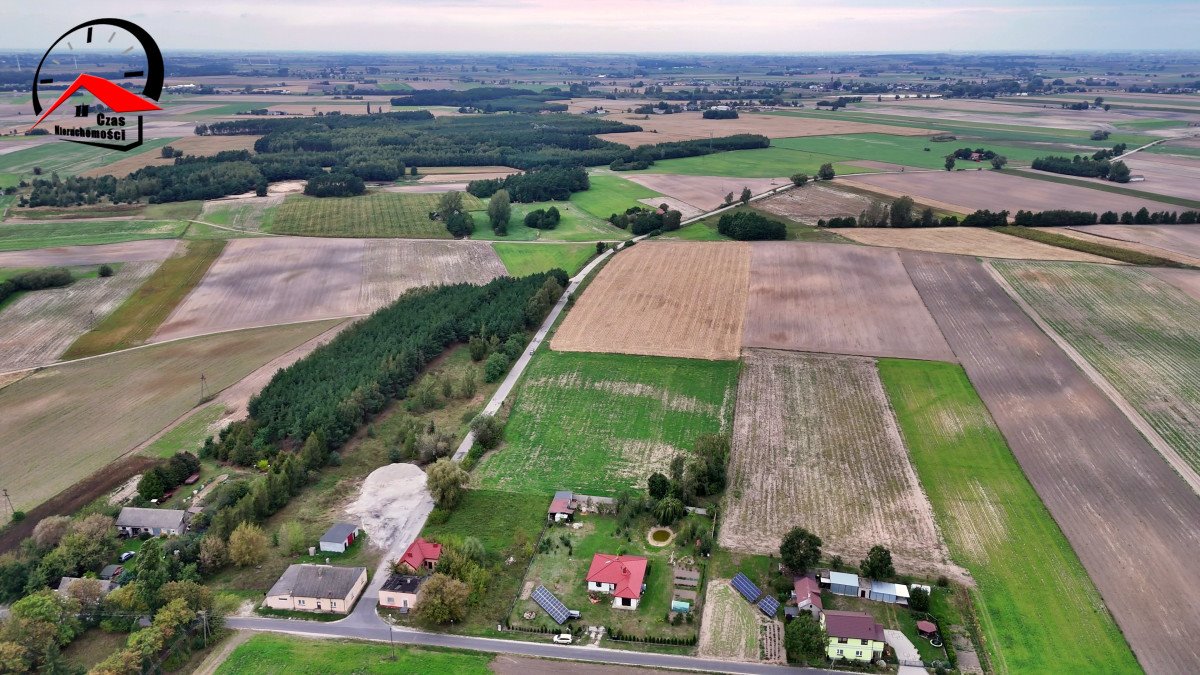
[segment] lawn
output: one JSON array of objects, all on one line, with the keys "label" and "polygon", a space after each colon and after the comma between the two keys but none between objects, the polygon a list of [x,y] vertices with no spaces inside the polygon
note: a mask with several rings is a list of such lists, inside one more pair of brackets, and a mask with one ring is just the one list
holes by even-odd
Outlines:
[{"label": "lawn", "polygon": [[589,243],[569,244],[529,244],[498,242],[492,245],[510,275],[520,277],[557,268],[564,270],[573,277],[596,253],[595,245]]},{"label": "lawn", "polygon": [[131,220],[113,221],[25,223],[8,223],[0,228],[0,251],[22,250],[62,246],[106,244],[148,239],[169,239],[179,237],[187,227],[187,223],[177,221]]},{"label": "lawn", "polygon": [[590,186],[588,190],[571,194],[570,201],[596,218],[607,219],[610,215],[622,213],[630,207],[643,206],[638,199],[661,197],[659,193],[633,182],[617,176],[600,174],[589,176]]},{"label": "lawn", "polygon": [[593,353],[557,352],[546,349],[536,354],[517,394],[505,433],[507,443],[486,456],[476,471],[475,481],[482,487],[545,495],[564,489],[592,495],[612,495],[624,488],[643,487],[650,472],[666,471],[673,456],[687,453],[698,435],[730,429],[739,363],[735,361],[715,361]]},{"label": "lawn", "polygon": [[[297,195],[289,196],[277,209],[271,223],[263,223],[263,230],[279,234],[338,237],[452,238],[442,221],[429,219],[429,213],[436,211],[440,195],[375,192],[361,196],[320,198]],[[464,207],[470,211],[484,209],[483,202],[468,194],[462,192]]]},{"label": "lawn", "polygon": [[659,238],[663,240],[706,241],[728,241],[729,238],[717,232],[715,222],[710,223],[707,219],[683,227],[678,230],[662,234]]},{"label": "lawn", "polygon": [[639,173],[674,174],[701,176],[720,176],[753,178],[786,177],[798,173],[815,174],[823,163],[833,163],[836,174],[868,173],[875,170],[859,167],[854,167],[843,163],[854,158],[820,154],[778,146],[768,148],[722,152],[701,156],[656,161],[654,165]]},{"label": "lawn", "polygon": [[[482,212],[474,213],[475,230],[470,238],[478,240],[513,241],[529,241],[537,239],[550,241],[593,242],[598,240],[611,241],[631,238],[628,233],[613,226],[606,221],[582,210],[578,205],[572,202],[559,201],[555,202],[539,202],[528,204],[513,203],[507,234],[501,237],[494,233],[486,214]],[[553,206],[559,210],[561,218],[556,228],[548,230],[533,229],[525,226],[523,220],[529,212],[539,209],[547,209]]]},{"label": "lawn", "polygon": [[[976,143],[966,140],[961,142],[933,143],[924,137],[900,136],[885,134],[847,134],[778,139],[772,141],[773,146],[839,157],[878,161],[930,169],[943,169],[945,155],[961,147],[983,147],[992,150],[1014,162],[1030,163],[1035,158],[1047,154],[1047,150]],[[975,163],[962,162],[968,166]],[[986,161],[982,166],[991,166]]]},{"label": "lawn", "polygon": [[400,646],[394,648],[396,661],[389,660],[394,649],[386,644],[341,640],[307,639],[288,635],[258,634],[236,648],[216,670],[217,675],[249,673],[260,675],[276,674],[375,673],[383,674],[444,673],[490,675],[488,664],[493,658],[492,654]]},{"label": "lawn", "polygon": [[[989,660],[996,672],[1026,673],[1139,672],[1138,664],[1075,554],[1022,471],[961,367],[946,363],[881,359],[878,368],[917,472],[955,561],[970,571],[978,586],[971,591]],[[1037,580],[1037,592],[1032,592],[1030,580]]]},{"label": "lawn", "polygon": [[150,338],[175,307],[198,283],[223,250],[226,242],[222,240],[194,240],[189,242],[185,255],[169,258],[117,309],[88,332],[78,338],[64,354],[63,358],[68,359],[94,355],[141,344]]}]

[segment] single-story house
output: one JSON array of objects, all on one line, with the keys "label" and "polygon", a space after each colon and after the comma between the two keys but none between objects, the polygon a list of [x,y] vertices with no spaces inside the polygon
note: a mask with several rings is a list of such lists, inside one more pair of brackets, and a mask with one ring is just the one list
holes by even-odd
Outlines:
[{"label": "single-story house", "polygon": [[868,598],[873,600],[897,604],[907,605],[909,598],[909,590],[906,585],[872,580]]},{"label": "single-story house", "polygon": [[344,567],[314,564],[294,564],[289,566],[270,590],[263,604],[270,608],[284,610],[348,614],[367,585],[367,572],[365,567]]},{"label": "single-story house", "polygon": [[405,575],[391,574],[380,589],[379,596],[379,606],[383,607],[399,609],[402,613],[406,613],[415,607],[418,593],[420,586],[427,577],[412,575]]},{"label": "single-story house", "polygon": [[[65,576],[61,578],[57,591],[59,594],[66,595],[71,585],[76,582],[81,580],[81,578],[75,577],[67,577]],[[118,584],[110,580],[97,579],[96,581],[100,584],[100,588],[101,596],[105,596],[113,590],[117,588]]]},{"label": "single-story house", "polygon": [[882,658],[885,643],[883,627],[868,614],[859,612],[824,611],[821,620],[828,636],[827,655],[830,659],[847,659],[853,661],[868,662]]},{"label": "single-story house", "polygon": [[186,528],[187,513],[183,510],[123,507],[117,519],[116,526],[120,534],[131,537],[145,533],[154,536],[165,535],[176,536],[182,534]]},{"label": "single-story house", "polygon": [[400,565],[412,572],[417,572],[423,569],[432,570],[436,567],[436,563],[440,558],[442,548],[440,544],[417,537],[400,558]]},{"label": "single-story house", "polygon": [[573,493],[569,491],[557,491],[552,500],[548,510],[548,519],[555,522],[559,522],[571,520],[574,516],[575,510],[572,506],[574,500]]},{"label": "single-story house", "polygon": [[645,557],[626,555],[614,555],[599,553],[594,556],[586,578],[588,591],[614,595],[613,608],[637,609],[644,589],[644,581],[649,563]]},{"label": "single-story house", "polygon": [[859,578],[855,574],[831,571],[822,574],[820,579],[821,585],[829,588],[832,593],[839,595],[854,597],[859,597]]},{"label": "single-story house", "polygon": [[123,565],[111,564],[104,567],[101,571],[98,576],[102,580],[111,580],[115,582],[123,573]]},{"label": "single-story house", "polygon": [[333,524],[320,538],[319,547],[321,551],[328,552],[344,553],[349,546],[353,543],[360,531],[357,525],[342,522]]},{"label": "single-story house", "polygon": [[814,618],[818,618],[823,609],[819,583],[814,577],[801,577],[794,580],[794,592],[798,610],[809,612]]}]

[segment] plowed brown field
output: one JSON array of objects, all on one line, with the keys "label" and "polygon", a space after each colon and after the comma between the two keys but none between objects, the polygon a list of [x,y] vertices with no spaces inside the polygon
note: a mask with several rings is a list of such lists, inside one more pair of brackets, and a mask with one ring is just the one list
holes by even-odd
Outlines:
[{"label": "plowed brown field", "polygon": [[833,244],[759,242],[752,245],[750,282],[743,346],[869,356],[885,356],[950,361],[957,360],[911,283],[895,251]]},{"label": "plowed brown field", "polygon": [[1073,261],[1117,264],[1112,260],[1087,253],[1065,249],[980,228],[962,227],[932,228],[853,228],[837,229],[838,234],[863,244],[920,251],[999,258],[1058,261]]},{"label": "plowed brown field", "polygon": [[750,250],[748,244],[733,242],[645,242],[618,254],[599,274],[569,313],[551,341],[551,348],[562,351],[604,352],[711,359],[737,359],[740,349],[749,270]]},{"label": "plowed brown field", "polygon": [[[750,178],[664,174],[629,174],[628,179],[661,194],[680,200],[701,211],[716,209],[723,204],[725,195],[729,193],[740,194],[743,188],[748,187],[754,195],[760,194],[789,183],[787,178]],[[655,206],[663,200],[650,199]]]},{"label": "plowed brown field", "polygon": [[1015,303],[977,260],[961,257],[904,252],[905,265],[1010,446],[1019,463],[1083,563],[1146,672],[1200,672],[1200,644],[1192,638],[1200,632],[1200,586],[1195,583],[1196,560],[1200,560],[1200,500],[1112,403]]},{"label": "plowed brown field", "polygon": [[179,242],[173,239],[153,239],[121,243],[92,245],[67,246],[16,251],[0,252],[0,268],[18,268],[52,266],[66,266],[95,265],[118,262],[154,261],[160,262],[172,254]]},{"label": "plowed brown field", "polygon": [[720,534],[721,545],[737,551],[764,554],[777,552],[781,538],[791,527],[802,526],[823,538],[823,552],[853,561],[862,558],[873,545],[882,544],[890,549],[898,569],[927,574],[934,570],[961,578],[966,576],[949,562],[948,552],[933,521],[932,509],[914,472],[872,360],[763,350],[746,350],[738,389],[730,480]]},{"label": "plowed brown field", "polygon": [[836,217],[853,216],[857,217],[873,200],[869,197],[860,193],[842,189],[834,185],[811,183],[800,188],[785,191],[775,196],[756,202],[755,207],[771,213],[812,225],[816,225],[818,220]]}]

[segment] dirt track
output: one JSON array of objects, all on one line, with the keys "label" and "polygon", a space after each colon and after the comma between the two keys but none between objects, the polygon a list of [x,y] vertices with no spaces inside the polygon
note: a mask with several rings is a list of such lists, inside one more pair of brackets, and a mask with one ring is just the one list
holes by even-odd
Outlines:
[{"label": "dirt track", "polygon": [[895,251],[857,246],[779,242],[758,242],[751,245],[751,279],[745,319],[743,346],[866,356],[885,356],[950,361],[957,360],[908,278]]},{"label": "dirt track", "polygon": [[1193,574],[1200,556],[1200,501],[1124,416],[1014,302],[978,262],[968,258],[904,252],[905,265],[1029,479],[1071,543],[1147,672],[1198,672],[1200,666],[1200,591]]}]

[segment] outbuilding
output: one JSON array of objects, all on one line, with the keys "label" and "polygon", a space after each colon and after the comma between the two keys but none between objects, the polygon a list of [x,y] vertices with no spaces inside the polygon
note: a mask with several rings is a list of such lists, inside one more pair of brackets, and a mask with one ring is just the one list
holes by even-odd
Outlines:
[{"label": "outbuilding", "polygon": [[572,520],[575,512],[575,510],[572,505],[574,501],[573,493],[569,491],[557,491],[552,500],[548,512],[548,519],[554,522],[560,522]]},{"label": "outbuilding", "polygon": [[872,580],[870,583],[869,599],[889,603],[907,605],[909,598],[909,590],[906,585]]},{"label": "outbuilding", "polygon": [[355,524],[341,522],[333,525],[321,536],[319,543],[320,551],[328,552],[344,553],[349,546],[351,546],[360,532],[359,528]]},{"label": "outbuilding", "polygon": [[857,575],[853,574],[833,571],[828,571],[820,580],[822,585],[828,586],[832,593],[839,595],[854,597],[859,597],[859,579]]}]

